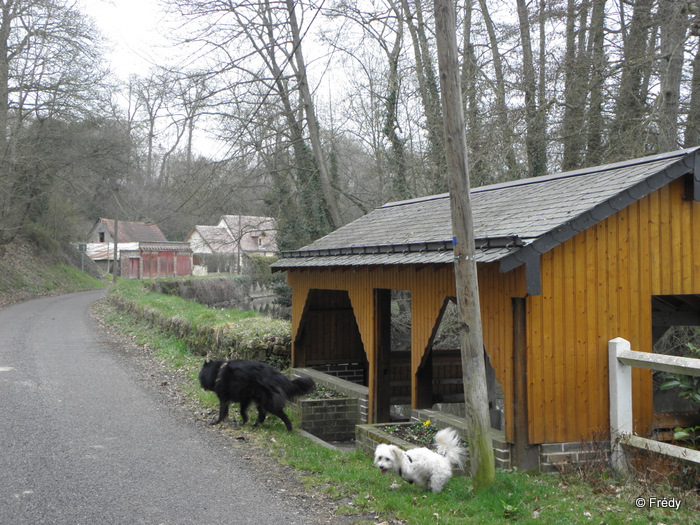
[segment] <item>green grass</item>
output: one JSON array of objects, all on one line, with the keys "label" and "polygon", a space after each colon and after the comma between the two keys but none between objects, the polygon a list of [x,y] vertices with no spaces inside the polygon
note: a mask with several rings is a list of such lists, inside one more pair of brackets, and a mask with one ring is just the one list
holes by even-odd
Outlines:
[{"label": "green grass", "polygon": [[[267,426],[258,432],[268,438],[263,441],[279,460],[297,469],[310,490],[322,489],[329,497],[342,501],[339,513],[373,515],[381,520],[396,519],[413,524],[437,523],[444,524],[477,523],[481,524],[526,523],[558,524],[567,523],[645,524],[650,523],[693,523],[697,516],[697,497],[693,501],[691,495],[675,495],[684,498],[685,507],[678,511],[666,509],[637,509],[634,502],[641,489],[613,478],[594,484],[576,477],[563,478],[556,474],[538,475],[498,470],[495,484],[488,489],[474,493],[469,476],[455,476],[440,494],[432,494],[388,474],[383,475],[373,466],[370,458],[359,452],[348,454],[309,444],[308,440],[298,434],[286,435],[281,425]],[[659,494],[670,495],[671,489],[659,487]]]},{"label": "green grass", "polygon": [[[629,524],[664,523],[697,523],[698,494],[670,488],[666,485],[651,485],[619,479],[604,470],[587,474],[585,479],[578,475],[532,475],[515,471],[498,471],[494,487],[475,493],[468,476],[455,476],[440,494],[428,493],[389,474],[383,475],[373,466],[371,458],[359,452],[349,453],[328,449],[310,441],[297,432],[288,433],[278,418],[270,417],[261,428],[245,427],[247,446],[259,447],[280,462],[296,469],[300,480],[310,492],[319,493],[333,501],[339,515],[349,515],[354,523],[401,522],[411,524],[515,523],[570,524],[584,523]],[[173,369],[182,371],[186,379],[181,388],[198,412],[213,413],[218,407],[216,396],[199,388],[197,377],[203,358],[191,354],[185,345],[175,337],[165,334],[130,316],[116,311],[107,303],[102,303],[101,313],[110,325],[133,336],[140,344],[147,345],[158,359]],[[637,508],[634,501],[639,496],[676,497],[682,500],[681,510]],[[178,301],[168,297],[151,297],[152,305],[166,305],[179,315],[187,315],[177,306]],[[242,433],[229,421],[219,428],[233,439]],[[231,419],[238,418],[237,410],[232,410]],[[218,316],[219,312],[211,311],[211,315]]]},{"label": "green grass", "polygon": [[183,299],[177,296],[164,294],[148,291],[142,281],[136,281],[120,280],[118,286],[114,293],[136,302],[142,306],[158,309],[166,317],[179,317],[187,321],[195,323],[206,323],[212,325],[222,325],[260,316],[257,312],[232,309],[211,308],[191,300]]},{"label": "green grass", "polygon": [[62,265],[39,267],[32,267],[21,269],[15,268],[0,259],[0,272],[2,276],[0,280],[0,294],[20,293],[29,296],[51,293],[65,293],[82,290],[105,287],[107,282],[98,280],[87,274],[83,273],[78,269],[67,265]]}]

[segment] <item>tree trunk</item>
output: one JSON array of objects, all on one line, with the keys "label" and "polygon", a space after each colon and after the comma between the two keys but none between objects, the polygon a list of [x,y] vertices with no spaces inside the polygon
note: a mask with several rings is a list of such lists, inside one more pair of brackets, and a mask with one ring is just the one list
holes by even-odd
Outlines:
[{"label": "tree trunk", "polygon": [[[579,11],[585,11],[585,7],[576,4],[576,0],[568,0],[566,22],[566,48],[564,60],[565,81],[564,94],[564,119],[562,123],[562,131],[563,151],[561,168],[564,172],[581,166],[585,144],[584,123],[584,112],[585,108],[588,82],[588,72],[586,56],[580,44],[582,38],[585,33],[585,15]],[[577,30],[577,20],[581,20]]]},{"label": "tree trunk", "polygon": [[537,89],[528,12],[525,0],[516,0],[523,57],[523,88],[525,103],[526,129],[526,149],[528,158],[529,176],[533,177],[545,174],[546,170],[546,136],[544,126],[544,108],[537,106]]},{"label": "tree trunk", "polygon": [[479,299],[473,223],[470,201],[470,189],[465,128],[459,75],[454,4],[449,0],[434,0],[436,30],[443,112],[453,233],[456,238],[454,249],[457,302],[461,320],[460,336],[466,413],[468,421],[468,434],[471,469],[475,490],[485,489],[495,482],[494,457],[490,426]]},{"label": "tree trunk", "polygon": [[467,142],[469,148],[470,176],[477,186],[487,184],[491,179],[492,173],[485,167],[484,146],[487,142],[480,137],[481,131],[477,86],[477,60],[473,44],[471,40],[472,30],[472,22],[473,0],[467,0],[464,10],[462,65],[461,69],[462,95],[465,105],[466,127],[468,135]]},{"label": "tree trunk", "polygon": [[498,146],[504,150],[505,162],[507,173],[507,177],[510,179],[516,178],[518,170],[517,160],[514,148],[513,127],[510,122],[508,114],[508,108],[506,100],[506,84],[502,59],[499,49],[494,24],[489,12],[486,0],[479,0],[479,3],[489,39],[493,63],[495,79],[495,100],[494,109],[501,139],[501,144]]},{"label": "tree trunk", "polygon": [[691,86],[691,93],[684,137],[684,147],[689,148],[700,144],[700,46],[695,55],[693,62],[693,68]]},{"label": "tree trunk", "polygon": [[586,165],[591,166],[601,164],[603,157],[603,132],[604,124],[603,115],[604,85],[606,74],[606,59],[604,47],[605,0],[592,0],[592,8],[589,43],[590,65],[591,69],[590,74],[589,101],[586,120],[587,124],[587,136]]},{"label": "tree trunk", "polygon": [[404,18],[411,36],[416,64],[416,73],[425,117],[428,140],[428,158],[431,164],[429,171],[429,192],[434,193],[440,193],[445,191],[446,187],[444,175],[445,169],[444,155],[445,147],[441,131],[441,120],[440,103],[437,83],[428,45],[428,41],[419,3],[415,3],[415,19],[408,0],[401,0],[404,13]]},{"label": "tree trunk", "polygon": [[678,130],[678,119],[684,50],[688,21],[688,14],[685,2],[661,2],[659,8],[660,30],[660,62],[659,67],[661,79],[660,99],[661,103],[659,129],[659,151],[672,151],[678,149],[679,145]]},{"label": "tree trunk", "polygon": [[613,161],[645,154],[644,125],[645,106],[647,93],[642,89],[645,72],[651,65],[653,61],[647,56],[647,47],[651,24],[651,10],[654,0],[636,0],[628,34],[624,40],[622,71],[619,90],[617,97],[614,120],[611,128],[608,160]]},{"label": "tree trunk", "polygon": [[331,229],[339,228],[343,223],[335,192],[332,186],[330,175],[325,157],[321,146],[320,135],[316,118],[310,90],[308,83],[305,64],[302,51],[300,32],[294,9],[295,5],[294,0],[285,0],[289,17],[295,59],[297,68],[296,73],[309,132],[313,152],[319,172],[322,192],[330,217]]},{"label": "tree trunk", "polygon": [[389,141],[392,149],[392,155],[389,162],[392,178],[392,192],[394,200],[404,200],[410,198],[411,194],[408,185],[404,141],[397,132],[399,125],[398,113],[400,89],[399,66],[400,54],[403,43],[403,35],[402,24],[398,24],[396,39],[391,49],[386,48],[389,69],[388,74],[388,92],[385,103],[386,112],[384,125],[382,131]]}]

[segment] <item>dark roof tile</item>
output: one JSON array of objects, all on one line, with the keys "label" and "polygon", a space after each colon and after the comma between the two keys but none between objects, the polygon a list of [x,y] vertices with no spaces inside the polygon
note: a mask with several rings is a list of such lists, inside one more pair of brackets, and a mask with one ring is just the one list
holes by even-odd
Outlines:
[{"label": "dark roof tile", "polygon": [[[528,248],[540,254],[682,175],[692,171],[699,148],[684,150],[613,164],[536,178],[520,180],[472,189],[471,198],[475,238],[481,240],[516,236],[523,241],[521,248],[496,251],[479,249],[476,260],[483,262],[512,259],[506,266],[515,267],[527,259]],[[292,263],[288,252],[273,266],[280,268],[307,266],[357,265],[363,259],[368,264],[405,264],[408,259],[397,254],[388,254],[370,263],[369,255],[354,255],[350,261],[347,255],[333,255],[334,250],[363,246],[406,245],[436,241],[451,241],[452,234],[449,195],[443,194],[405,201],[389,203],[297,251]],[[313,250],[326,250],[325,255],[311,254]],[[447,260],[440,256],[434,262]]]}]

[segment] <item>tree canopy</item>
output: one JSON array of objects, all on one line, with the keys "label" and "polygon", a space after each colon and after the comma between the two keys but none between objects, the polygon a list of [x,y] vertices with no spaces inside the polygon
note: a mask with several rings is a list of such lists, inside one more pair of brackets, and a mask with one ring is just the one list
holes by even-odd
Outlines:
[{"label": "tree canopy", "polygon": [[[283,249],[298,248],[384,203],[448,191],[432,3],[416,0],[301,2],[283,1],[167,0],[171,13],[182,23],[172,34],[173,50],[188,59],[153,65],[149,74],[120,81],[106,69],[102,41],[93,23],[68,0],[0,0],[0,177],[0,245],[8,242],[29,223],[49,236],[81,239],[90,223],[100,216],[157,221],[170,239],[183,239],[194,226],[233,213],[276,217]],[[506,5],[490,0],[459,0],[456,5],[459,61],[472,186],[599,164],[698,144],[700,140],[700,23],[698,1],[644,0],[543,0]]]}]

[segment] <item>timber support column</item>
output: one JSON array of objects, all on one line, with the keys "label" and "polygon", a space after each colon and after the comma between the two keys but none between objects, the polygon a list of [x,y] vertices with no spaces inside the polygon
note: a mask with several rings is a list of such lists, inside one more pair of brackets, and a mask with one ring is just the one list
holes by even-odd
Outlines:
[{"label": "timber support column", "polygon": [[529,428],[527,390],[528,390],[527,361],[526,303],[526,298],[512,298],[513,312],[513,401],[514,433],[515,444],[513,451],[513,465],[523,471],[530,471],[539,469],[539,447],[529,443]]},{"label": "timber support column", "polygon": [[374,294],[375,341],[374,364],[374,379],[370,393],[372,423],[390,422],[391,376],[391,289],[375,289]]}]

